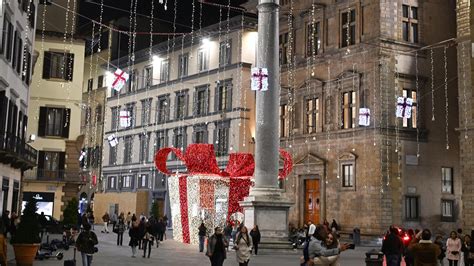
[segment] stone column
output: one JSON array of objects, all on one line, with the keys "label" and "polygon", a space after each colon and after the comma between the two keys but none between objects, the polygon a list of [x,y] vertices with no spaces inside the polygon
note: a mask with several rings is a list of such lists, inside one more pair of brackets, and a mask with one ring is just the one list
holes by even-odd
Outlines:
[{"label": "stone column", "polygon": [[294,203],[282,198],[282,191],[278,186],[279,156],[279,121],[280,87],[279,78],[280,74],[278,45],[279,41],[279,0],[258,0],[258,34],[257,67],[268,68],[268,80],[269,86],[268,91],[257,91],[256,114],[255,176],[255,186],[251,189],[249,197],[245,198],[241,205],[244,209],[245,219],[245,225],[250,229],[257,223],[262,235],[260,250],[275,250],[290,249],[291,246],[288,241],[288,209]]}]

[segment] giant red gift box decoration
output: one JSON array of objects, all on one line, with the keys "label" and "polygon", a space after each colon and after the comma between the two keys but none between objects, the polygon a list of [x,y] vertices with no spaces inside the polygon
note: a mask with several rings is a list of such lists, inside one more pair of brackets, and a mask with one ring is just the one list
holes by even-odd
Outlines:
[{"label": "giant red gift box decoration", "polygon": [[[242,212],[239,202],[249,195],[249,191],[252,184],[251,178],[254,171],[254,159],[252,154],[244,153],[234,153],[229,155],[228,163],[225,170],[219,169],[212,144],[190,144],[184,154],[178,148],[162,148],[155,154],[155,164],[158,170],[165,174],[169,175],[168,182],[174,239],[186,243],[198,244],[198,228],[203,220],[210,231],[217,225],[223,226],[233,213]],[[168,170],[166,164],[168,156],[171,152],[175,153],[176,157],[184,162],[188,173],[173,173]],[[290,154],[283,150],[279,151],[284,160],[284,166],[279,174],[279,178],[287,177],[292,168],[292,162]]]}]

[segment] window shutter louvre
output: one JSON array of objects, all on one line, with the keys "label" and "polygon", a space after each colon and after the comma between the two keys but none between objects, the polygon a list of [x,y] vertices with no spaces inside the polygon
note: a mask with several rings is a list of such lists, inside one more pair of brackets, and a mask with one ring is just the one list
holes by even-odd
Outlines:
[{"label": "window shutter louvre", "polygon": [[70,120],[70,116],[71,110],[69,109],[64,109],[63,114],[63,120],[62,120],[64,124],[63,126],[62,133],[61,137],[68,138],[69,136]]},{"label": "window shutter louvre", "polygon": [[6,96],[5,95],[5,91],[1,91],[0,94],[0,134],[2,134],[2,137],[5,130],[5,126],[7,114],[8,106],[8,100]]},{"label": "window shutter louvre", "polygon": [[51,64],[51,52],[44,52],[43,65],[43,79],[48,79],[50,78]]},{"label": "window shutter louvre", "polygon": [[69,53],[68,55],[67,53],[66,60],[67,58],[66,73],[65,80],[71,81],[73,80],[74,62],[74,54]]},{"label": "window shutter louvre", "polygon": [[45,107],[40,107],[39,121],[38,126],[38,136],[42,136],[41,137],[45,136],[46,128],[47,112],[47,108]]}]

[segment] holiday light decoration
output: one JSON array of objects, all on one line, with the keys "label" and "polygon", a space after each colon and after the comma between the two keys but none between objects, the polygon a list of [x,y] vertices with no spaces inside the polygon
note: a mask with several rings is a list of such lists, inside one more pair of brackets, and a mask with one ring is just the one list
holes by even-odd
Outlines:
[{"label": "holiday light decoration", "polygon": [[371,115],[370,110],[369,108],[360,108],[359,111],[359,125],[362,126],[370,126],[370,119]]},{"label": "holiday light decoration", "polygon": [[[168,179],[173,226],[175,239],[187,243],[198,244],[198,228],[201,222],[205,223],[208,228],[212,228],[218,225],[222,225],[232,217],[238,216],[243,211],[239,204],[249,193],[252,182],[251,177],[254,171],[254,164],[253,155],[246,153],[234,153],[229,155],[228,163],[225,170],[219,169],[212,144],[190,144],[184,154],[177,148],[162,148],[155,154],[155,164],[158,170],[165,174],[170,175]],[[175,153],[176,157],[185,163],[188,173],[173,173],[168,170],[166,164],[168,156],[171,152]],[[290,172],[293,166],[291,156],[288,152],[281,150],[280,153],[285,163],[279,174],[280,179],[285,178]]]},{"label": "holiday light decoration", "polygon": [[117,146],[118,144],[118,140],[115,135],[116,134],[111,134],[113,135],[108,136],[108,139],[107,137],[110,146],[113,147]]},{"label": "holiday light decoration", "polygon": [[127,82],[129,78],[129,74],[124,71],[120,69],[116,69],[115,73],[114,71],[114,76],[115,78],[113,82],[112,83],[112,88],[118,92],[120,92],[120,91],[122,88]]},{"label": "holiday light decoration", "polygon": [[120,126],[123,127],[130,127],[131,125],[131,121],[130,112],[128,111],[120,111],[119,117],[120,121]]},{"label": "holiday light decoration", "polygon": [[413,99],[411,98],[402,97],[398,97],[397,102],[396,117],[403,118],[407,118],[407,119],[411,118],[411,110],[413,103]]},{"label": "holiday light decoration", "polygon": [[268,89],[268,69],[266,68],[261,68],[255,67],[251,69],[251,89],[255,91],[267,91]]}]

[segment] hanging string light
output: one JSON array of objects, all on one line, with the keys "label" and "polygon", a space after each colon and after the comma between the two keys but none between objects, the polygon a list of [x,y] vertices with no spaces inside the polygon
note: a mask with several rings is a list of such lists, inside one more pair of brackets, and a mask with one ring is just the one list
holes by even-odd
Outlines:
[{"label": "hanging string light", "polygon": [[434,50],[432,49],[430,49],[430,53],[431,71],[431,101],[432,117],[432,121],[435,121],[435,100],[434,77]]},{"label": "hanging string light", "polygon": [[421,95],[419,88],[419,79],[418,58],[418,52],[415,52],[415,80],[416,100],[416,124],[415,122],[416,129],[417,155],[416,153],[417,157],[420,157],[420,143],[419,139],[420,135],[419,128],[419,121],[421,109],[421,99],[420,95]]},{"label": "hanging string light", "polygon": [[468,111],[467,113],[468,107],[469,109],[467,100],[468,99],[466,89],[467,88],[466,81],[466,73],[465,62],[466,58],[468,58],[465,53],[466,47],[465,48],[466,43],[462,43],[461,48],[461,66],[463,85],[463,89],[462,87],[463,93],[463,101],[464,121],[464,138],[468,140]]},{"label": "hanging string light", "polygon": [[449,116],[448,89],[448,78],[447,59],[447,46],[445,46],[443,50],[444,60],[444,82],[445,102],[445,121],[446,129],[445,127],[446,139],[446,150],[449,150],[450,146],[449,145]]}]

